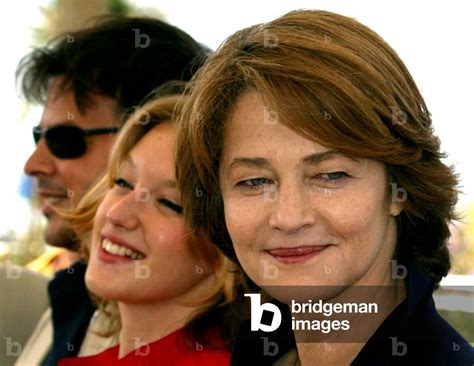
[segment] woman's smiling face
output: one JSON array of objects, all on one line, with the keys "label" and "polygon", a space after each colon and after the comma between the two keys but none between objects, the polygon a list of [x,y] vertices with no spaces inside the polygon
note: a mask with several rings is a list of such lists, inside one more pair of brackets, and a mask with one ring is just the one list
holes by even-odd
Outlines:
[{"label": "woman's smiling face", "polygon": [[226,224],[238,258],[247,275],[260,287],[277,286],[314,285],[323,286],[373,285],[386,283],[396,244],[396,226],[394,218],[401,210],[400,203],[392,201],[388,191],[387,175],[383,164],[372,160],[348,157],[302,137],[280,123],[269,123],[265,120],[264,103],[257,92],[251,91],[239,97],[228,120],[219,170],[220,187],[223,199]]},{"label": "woman's smiling face", "polygon": [[99,207],[95,217],[90,258],[86,276],[86,283],[90,290],[103,298],[126,302],[155,302],[184,298],[213,272],[198,255],[183,219],[180,203],[180,194],[175,183],[173,150],[174,142],[174,126],[170,123],[163,123],[152,129],[133,148],[119,169],[114,185],[108,192]]}]

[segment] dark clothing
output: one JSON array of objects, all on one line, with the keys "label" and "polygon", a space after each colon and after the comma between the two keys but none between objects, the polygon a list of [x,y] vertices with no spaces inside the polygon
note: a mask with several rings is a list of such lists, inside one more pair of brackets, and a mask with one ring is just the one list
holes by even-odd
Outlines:
[{"label": "dark clothing", "polygon": [[[437,365],[441,366],[474,365],[474,350],[462,336],[437,313],[432,296],[433,290],[433,282],[430,277],[420,272],[413,265],[407,265],[408,272],[405,282],[408,297],[385,319],[350,365],[356,366],[367,365]],[[264,365],[271,365],[296,345],[291,325],[291,316],[288,306],[277,303],[282,313],[282,324],[274,333],[250,332],[250,321],[243,323],[239,332],[232,351],[231,366]]]},{"label": "dark clothing", "polygon": [[95,308],[88,294],[84,279],[86,266],[83,262],[79,261],[66,269],[58,272],[53,280],[49,283],[48,290],[51,308],[52,308],[53,338],[52,348],[43,362],[41,366],[56,366],[59,360],[65,357],[72,357],[77,355],[79,351]]},{"label": "dark clothing", "polygon": [[231,366],[271,365],[275,362],[295,346],[295,340],[291,326],[291,316],[287,305],[274,300],[271,302],[279,307],[282,317],[281,326],[275,332],[250,331],[250,320],[247,320],[242,323],[237,333],[236,339],[234,341],[231,354]]}]

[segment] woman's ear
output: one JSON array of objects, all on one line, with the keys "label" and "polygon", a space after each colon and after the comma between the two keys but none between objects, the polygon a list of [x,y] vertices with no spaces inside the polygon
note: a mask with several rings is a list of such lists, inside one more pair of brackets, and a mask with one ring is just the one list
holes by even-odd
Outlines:
[{"label": "woman's ear", "polygon": [[407,198],[407,193],[405,189],[398,186],[398,185],[394,180],[389,170],[387,170],[388,188],[389,212],[390,216],[397,217],[402,211],[404,207],[404,203]]},{"label": "woman's ear", "polygon": [[403,202],[391,200],[389,210],[389,214],[394,217],[398,216],[402,211],[403,209]]}]

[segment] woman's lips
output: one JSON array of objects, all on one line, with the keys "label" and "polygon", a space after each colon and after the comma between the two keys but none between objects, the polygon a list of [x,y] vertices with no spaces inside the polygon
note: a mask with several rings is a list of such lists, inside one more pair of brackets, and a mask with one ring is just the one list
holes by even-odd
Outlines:
[{"label": "woman's lips", "polygon": [[268,250],[266,251],[272,256],[279,261],[288,264],[301,263],[306,261],[315,256],[319,254],[330,245],[324,245],[322,246],[304,246],[289,248],[279,248]]},{"label": "woman's lips", "polygon": [[99,247],[98,250],[97,255],[99,260],[103,262],[112,264],[117,263],[132,263],[133,261],[131,258],[127,257],[119,256],[111,254],[107,252],[101,247]]},{"label": "woman's lips", "polygon": [[100,246],[98,250],[98,257],[101,261],[109,263],[129,263],[136,260],[141,260],[145,258],[145,255],[123,241],[117,238],[110,235],[104,235],[100,242]]}]

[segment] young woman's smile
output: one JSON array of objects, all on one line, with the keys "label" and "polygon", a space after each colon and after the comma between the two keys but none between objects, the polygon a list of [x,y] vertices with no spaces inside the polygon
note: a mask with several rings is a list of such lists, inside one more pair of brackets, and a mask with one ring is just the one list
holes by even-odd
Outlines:
[{"label": "young woman's smile", "polygon": [[192,242],[182,216],[182,208],[180,204],[180,195],[175,185],[173,152],[174,136],[174,126],[170,123],[163,123],[154,128],[142,138],[121,165],[113,184],[97,210],[92,237],[91,256],[86,276],[87,285],[92,291],[100,296],[120,301],[131,301],[136,302],[179,297],[186,294],[210,275],[213,271],[191,248]]}]

